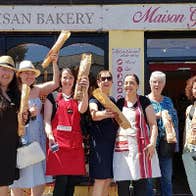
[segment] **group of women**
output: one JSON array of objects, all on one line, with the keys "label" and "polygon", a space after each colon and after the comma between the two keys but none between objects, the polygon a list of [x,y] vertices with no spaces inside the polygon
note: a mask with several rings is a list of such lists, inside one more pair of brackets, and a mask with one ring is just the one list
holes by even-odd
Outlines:
[{"label": "group of women", "polygon": [[[170,98],[161,95],[166,82],[166,75],[162,72],[156,71],[151,74],[150,81],[151,92],[146,96],[138,95],[137,91],[139,87],[139,78],[134,74],[127,75],[124,79],[124,85],[125,97],[120,99],[116,103],[113,97],[109,96],[113,80],[111,72],[104,70],[100,71],[97,76],[97,85],[101,92],[108,96],[112,102],[116,104],[130,123],[130,128],[124,129],[117,124],[115,119],[118,114],[111,108],[105,108],[96,98],[88,95],[89,81],[88,77],[83,77],[78,84],[85,89],[82,100],[78,101],[72,98],[75,86],[77,74],[72,67],[63,68],[60,75],[57,63],[58,59],[58,54],[49,54],[53,65],[53,80],[40,84],[35,83],[36,77],[40,76],[40,71],[34,67],[31,61],[26,60],[21,62],[17,71],[13,59],[9,56],[0,56],[0,125],[1,129],[0,134],[1,138],[0,149],[3,158],[0,164],[0,195],[6,196],[10,187],[12,196],[22,196],[23,192],[22,188],[31,188],[31,196],[41,196],[44,190],[45,183],[53,181],[52,175],[55,179],[55,184],[53,194],[55,196],[72,196],[74,192],[74,180],[77,176],[86,174],[85,165],[84,151],[80,121],[81,117],[80,114],[86,112],[88,108],[91,118],[91,122],[89,127],[90,139],[90,146],[89,169],[90,176],[94,181],[93,191],[92,196],[107,196],[110,183],[114,179],[117,183],[119,196],[129,196],[133,193],[136,196],[153,195],[152,178],[160,178],[161,196],[172,196],[172,156],[163,156],[160,152],[160,143],[165,140],[166,134],[165,128],[162,119],[162,111],[165,110],[170,114],[178,140],[178,122],[177,113]],[[20,104],[20,94],[21,84],[26,83],[31,89],[30,93],[28,115],[29,121],[25,129],[25,133],[22,139],[27,144],[37,140],[46,154],[46,160],[19,170],[16,167],[16,153],[20,138],[17,134],[17,128],[18,124],[17,117]],[[195,190],[195,166],[194,154],[196,147],[194,144],[188,144],[185,137],[185,147],[183,158],[190,187],[193,195],[196,195]],[[187,83],[186,94],[189,99],[194,103],[196,95],[196,77],[192,77]],[[194,112],[194,104],[186,110],[187,115],[185,136],[190,132],[191,122]],[[42,103],[39,97],[43,95],[48,95],[45,101],[44,108],[44,120],[41,113]],[[57,94],[51,92],[59,87]],[[23,121],[26,122],[27,118],[23,115]],[[178,152],[178,142],[175,149]],[[193,132],[196,128],[192,124]]]}]

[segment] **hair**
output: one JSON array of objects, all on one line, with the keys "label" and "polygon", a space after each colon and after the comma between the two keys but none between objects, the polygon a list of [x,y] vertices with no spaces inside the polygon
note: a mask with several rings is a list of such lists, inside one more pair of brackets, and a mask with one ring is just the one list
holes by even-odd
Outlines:
[{"label": "hair", "polygon": [[102,74],[105,73],[109,73],[109,74],[112,78],[112,73],[108,70],[101,70],[97,75],[97,80],[100,80]]},{"label": "hair", "polygon": [[[20,92],[18,87],[17,76],[16,78],[16,74],[15,72],[12,80],[8,86],[7,93],[13,103],[16,105],[17,109],[19,108],[20,102]],[[0,112],[5,111],[7,108],[8,110],[9,105],[10,105],[5,98],[2,93],[2,90],[0,90]]]},{"label": "hair", "polygon": [[185,94],[190,101],[194,101],[195,99],[195,98],[192,93],[192,89],[194,84],[196,81],[196,75],[190,78],[186,81]]},{"label": "hair", "polygon": [[160,71],[153,71],[151,74],[150,78],[150,82],[153,78],[158,78],[162,80],[164,83],[165,85],[166,81],[166,74]]},{"label": "hair", "polygon": [[138,86],[139,84],[139,79],[137,75],[135,74],[127,74],[124,78],[124,82],[126,78],[127,77],[131,76],[134,77],[134,78]]}]

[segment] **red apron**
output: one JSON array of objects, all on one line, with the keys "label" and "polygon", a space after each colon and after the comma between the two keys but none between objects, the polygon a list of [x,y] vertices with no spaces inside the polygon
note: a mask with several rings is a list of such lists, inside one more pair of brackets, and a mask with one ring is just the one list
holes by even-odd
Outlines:
[{"label": "red apron", "polygon": [[62,97],[61,92],[57,97],[58,107],[56,113],[52,122],[52,127],[53,133],[55,140],[59,145],[59,149],[57,152],[53,152],[49,149],[47,144],[46,170],[46,175],[85,175],[85,164],[84,151],[82,143],[82,135],[80,125],[80,114],[78,111],[78,104],[76,100],[71,99],[65,101]]}]

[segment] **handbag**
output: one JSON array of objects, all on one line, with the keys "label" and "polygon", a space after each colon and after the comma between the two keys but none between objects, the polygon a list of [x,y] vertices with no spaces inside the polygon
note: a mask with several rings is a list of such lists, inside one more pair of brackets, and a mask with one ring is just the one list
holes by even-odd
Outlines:
[{"label": "handbag", "polygon": [[168,143],[167,140],[166,140],[163,138],[162,138],[159,143],[158,152],[160,156],[164,157],[168,157],[168,158],[173,156],[173,155],[175,151],[175,149],[176,143]]},{"label": "handbag", "polygon": [[17,149],[17,168],[21,169],[29,166],[40,162],[44,160],[45,158],[45,154],[42,149],[39,143],[35,141],[27,145],[22,146]]}]

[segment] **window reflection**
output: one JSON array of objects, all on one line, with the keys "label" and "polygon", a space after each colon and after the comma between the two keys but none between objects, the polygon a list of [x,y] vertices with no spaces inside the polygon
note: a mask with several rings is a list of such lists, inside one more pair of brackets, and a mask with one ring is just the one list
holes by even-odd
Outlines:
[{"label": "window reflection", "polygon": [[[104,50],[100,48],[90,44],[82,43],[77,43],[62,48],[60,51],[59,56],[59,67],[62,68],[68,66],[79,66],[81,58],[81,54],[84,53],[91,53],[92,55],[92,64],[90,72],[91,72],[92,77],[95,77],[99,71],[105,67],[104,64]],[[16,63],[16,67],[18,68],[19,63],[23,60],[30,60],[34,64],[36,68],[40,70],[41,72],[42,73],[38,79],[38,83],[39,82],[45,81],[43,72],[47,70],[47,80],[51,80],[52,78],[52,66],[49,66],[44,70],[41,65],[45,57],[48,53],[50,49],[48,47],[41,45],[32,43],[28,43],[26,44],[21,44],[17,46],[12,48],[8,51],[8,55],[12,56]]]},{"label": "window reflection", "polygon": [[148,39],[147,42],[147,56],[150,57],[179,57],[192,56],[196,56],[196,39],[192,38],[183,38],[179,39],[178,38],[174,39]]},{"label": "window reflection", "polygon": [[44,71],[41,65],[41,64],[43,61],[43,60],[49,51],[49,50],[50,49],[45,46],[37,44],[32,43],[28,43],[26,44],[21,44],[17,46],[10,49],[7,54],[11,56],[12,56],[15,61],[16,65],[16,68],[18,68],[19,64],[22,60],[28,60],[32,61],[32,62],[36,68],[40,70],[42,74],[39,76],[38,81],[39,82],[44,81],[43,71]]},{"label": "window reflection", "polygon": [[100,48],[90,44],[82,43],[76,43],[63,48],[60,50],[59,59],[59,63],[60,67],[65,67],[68,65],[75,66],[79,66],[81,58],[81,54],[84,53],[91,53],[92,55],[92,63],[90,72],[94,75],[96,75],[99,70],[104,68],[104,50],[103,50]]}]

